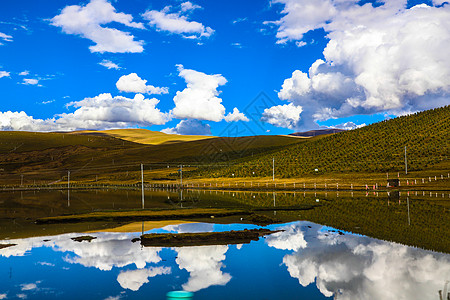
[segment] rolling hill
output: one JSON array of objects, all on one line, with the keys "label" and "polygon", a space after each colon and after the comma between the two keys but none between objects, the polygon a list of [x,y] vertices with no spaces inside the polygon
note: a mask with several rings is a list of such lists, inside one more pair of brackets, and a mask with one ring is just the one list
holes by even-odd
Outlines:
[{"label": "rolling hill", "polygon": [[[174,168],[181,164],[197,165],[219,165],[232,160],[269,151],[273,151],[294,143],[302,142],[303,139],[285,136],[220,137],[180,142],[167,142],[154,145],[137,143],[102,134],[69,133],[0,132],[0,184],[14,184],[21,183],[22,174],[26,183],[35,182],[40,183],[57,182],[66,176],[69,170],[74,180],[91,180],[113,174],[117,179],[118,174],[127,174],[119,180],[132,180],[127,173],[138,171],[141,163],[145,163],[147,170],[151,167],[152,170],[166,168],[166,172],[170,171],[167,166]],[[126,139],[134,139],[134,136]],[[167,175],[155,175],[159,177]]]},{"label": "rolling hill", "polygon": [[333,172],[342,173],[404,171],[404,153],[406,145],[408,161],[408,167],[409,171],[429,169],[439,164],[448,164],[450,132],[450,105],[441,108],[425,111],[380,122],[358,129],[325,136],[318,136],[303,143],[299,143],[269,154],[261,154],[256,157],[247,157],[230,163],[230,167],[222,168],[204,168],[192,174],[197,176],[220,177],[247,177],[252,176],[266,177],[272,175],[272,159],[275,158],[275,173],[279,176],[285,178],[300,177],[306,174],[320,174]]},{"label": "rolling hill", "polygon": [[311,131],[302,132],[298,132],[289,134],[290,136],[305,137],[312,137],[316,136],[329,134],[333,134],[345,131],[346,130],[340,129],[330,128],[328,129],[310,130]]},{"label": "rolling hill", "polygon": [[156,131],[152,131],[145,129],[113,129],[115,130],[91,131],[83,131],[73,132],[73,134],[93,135],[102,136],[106,136],[113,137],[128,141],[142,144],[153,145],[157,145],[167,143],[174,143],[207,139],[215,138],[212,136],[188,135],[184,135],[168,134]]}]

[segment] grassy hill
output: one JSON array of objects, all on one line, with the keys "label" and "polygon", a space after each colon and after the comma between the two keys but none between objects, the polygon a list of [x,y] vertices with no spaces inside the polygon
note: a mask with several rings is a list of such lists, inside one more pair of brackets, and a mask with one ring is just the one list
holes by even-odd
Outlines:
[{"label": "grassy hill", "polygon": [[380,122],[358,129],[339,133],[332,135],[318,137],[285,148],[275,153],[261,154],[256,157],[242,159],[234,162],[229,168],[204,168],[192,174],[211,177],[229,177],[233,175],[237,177],[251,177],[255,171],[254,176],[263,177],[272,176],[272,158],[275,158],[275,172],[277,176],[285,178],[300,177],[307,174],[340,173],[404,171],[404,150],[407,146],[408,170],[413,171],[428,169],[439,164],[448,165],[450,130],[450,106],[439,108]]},{"label": "grassy hill", "polygon": [[127,141],[117,139],[113,137],[103,136],[87,136],[64,133],[48,133],[36,132],[14,131],[0,131],[0,155],[33,151],[38,151],[48,149],[66,147],[70,146],[75,147],[79,146],[91,148],[104,148],[108,149],[113,148],[127,148],[137,146],[137,144]]},{"label": "grassy hill", "polygon": [[156,131],[152,131],[145,129],[114,129],[116,130],[93,131],[85,131],[73,132],[77,134],[107,136],[113,137],[132,142],[143,144],[153,145],[157,145],[165,143],[172,143],[210,139],[215,137],[210,136],[190,135],[184,135],[168,134]]},{"label": "grassy hill", "polygon": [[165,172],[156,171],[154,178],[164,178],[180,164],[202,165],[221,164],[228,161],[269,151],[273,151],[290,144],[301,142],[303,140],[294,137],[280,136],[231,137],[213,138],[192,141],[165,143],[154,145],[148,145],[132,142],[106,135],[69,133],[0,132],[0,184],[17,184],[21,182],[21,176],[24,175],[25,183],[41,183],[56,182],[66,177],[67,171],[71,171],[72,180],[93,180],[99,178],[106,180],[113,179],[123,181],[136,180],[137,176],[131,174],[139,171],[141,162],[146,164],[146,170],[154,170],[165,168]]},{"label": "grassy hill", "polygon": [[[109,134],[60,133],[0,132],[0,184],[20,184],[23,174],[24,184],[57,182],[65,179],[69,170],[73,181],[90,182],[100,180],[104,182],[137,182],[139,178],[140,164],[144,163],[147,180],[175,180],[178,176],[177,170],[182,163],[185,167],[185,176],[193,178],[242,177],[267,178],[272,176],[272,158],[275,158],[275,172],[277,179],[342,173],[342,177],[354,173],[360,176],[386,172],[404,171],[404,147],[407,146],[408,166],[409,171],[449,169],[450,105],[442,108],[422,112],[385,121],[354,130],[308,138],[283,136],[217,137],[190,141],[168,140],[144,131],[136,130],[113,131],[119,138]],[[143,144],[151,135],[156,139],[147,141],[154,144]]]}]

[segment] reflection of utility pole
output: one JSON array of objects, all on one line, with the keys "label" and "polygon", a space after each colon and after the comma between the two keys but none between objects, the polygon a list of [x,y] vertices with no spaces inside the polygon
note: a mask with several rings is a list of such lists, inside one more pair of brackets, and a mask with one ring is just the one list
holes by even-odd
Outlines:
[{"label": "reflection of utility pole", "polygon": [[274,180],[274,172],[275,174],[274,169],[274,156],[273,159],[273,182]]},{"label": "reflection of utility pole", "polygon": [[183,182],[182,171],[182,164],[180,167],[180,182],[181,188],[183,186]]},{"label": "reflection of utility pole", "polygon": [[409,201],[409,197],[407,197],[407,201],[408,215],[408,225],[410,225],[410,214]]},{"label": "reflection of utility pole", "polygon": [[407,148],[405,145],[405,174],[407,174]]},{"label": "reflection of utility pole", "polygon": [[143,165],[141,162],[141,184],[142,188],[141,186],[142,192],[142,209],[144,209],[144,178],[143,169]]},{"label": "reflection of utility pole", "polygon": [[[276,195],[274,191],[273,193],[273,197],[274,205],[274,209],[276,206]],[[276,215],[276,211],[275,209],[273,214],[274,214],[275,217]]]},{"label": "reflection of utility pole", "polygon": [[[447,288],[448,286],[449,281],[446,281],[444,287],[444,289],[443,290],[439,290],[439,300],[450,300],[450,293]],[[445,298],[443,297],[448,296]]]}]

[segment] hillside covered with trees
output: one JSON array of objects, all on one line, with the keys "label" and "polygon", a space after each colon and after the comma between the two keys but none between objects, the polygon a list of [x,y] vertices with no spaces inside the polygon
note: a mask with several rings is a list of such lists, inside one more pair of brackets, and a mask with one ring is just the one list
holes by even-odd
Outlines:
[{"label": "hillside covered with trees", "polygon": [[450,113],[450,105],[441,108],[425,111],[384,121],[353,130],[316,138],[269,153],[265,153],[230,162],[230,166],[218,168],[209,167],[200,169],[192,174],[213,177],[261,177],[272,176],[272,159],[275,158],[275,176],[286,178],[297,177],[307,174],[321,173],[378,172],[393,172],[405,170],[404,157],[405,145],[407,149],[408,170],[415,171],[429,169],[439,164],[447,164],[449,153]]}]

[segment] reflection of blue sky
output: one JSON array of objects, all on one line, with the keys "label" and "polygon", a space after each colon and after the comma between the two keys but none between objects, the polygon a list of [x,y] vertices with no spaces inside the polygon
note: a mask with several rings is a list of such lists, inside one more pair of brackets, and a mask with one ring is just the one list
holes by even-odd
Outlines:
[{"label": "reflection of blue sky", "polygon": [[183,223],[185,224],[172,225],[168,225],[161,228],[146,231],[146,233],[160,233],[164,232],[183,233],[189,233],[210,232],[219,232],[233,230],[238,230],[259,228],[260,227],[255,225],[249,224],[223,224],[201,223]]},{"label": "reflection of blue sky", "polygon": [[[436,298],[439,289],[443,289],[445,281],[450,279],[450,256],[346,233],[342,235],[328,231],[335,229],[308,222],[295,222],[281,225],[269,225],[271,229],[284,229],[259,241],[241,245],[164,248],[152,247],[141,247],[139,242],[132,243],[131,238],[139,237],[139,233],[91,233],[97,238],[89,242],[75,242],[70,238],[82,235],[74,233],[55,236],[10,240],[18,245],[0,250],[0,265],[11,272],[0,272],[0,299],[17,298],[21,295],[31,298],[81,298],[94,294],[100,299],[117,299],[125,297],[140,297],[163,298],[169,290],[183,289],[195,292],[195,299],[234,298],[238,294],[243,298],[285,299],[294,294],[303,299],[322,299],[338,294],[338,299],[423,299]],[[253,225],[188,223],[172,226],[167,226],[155,231],[186,232],[195,232],[249,229],[257,227]]]}]

